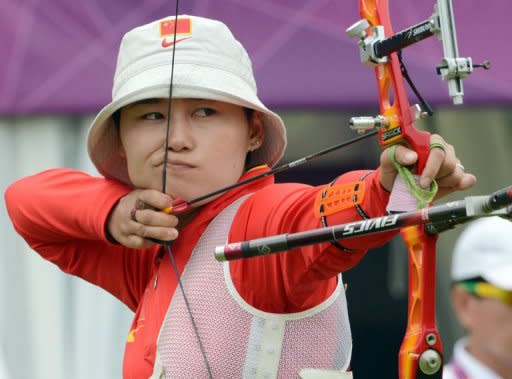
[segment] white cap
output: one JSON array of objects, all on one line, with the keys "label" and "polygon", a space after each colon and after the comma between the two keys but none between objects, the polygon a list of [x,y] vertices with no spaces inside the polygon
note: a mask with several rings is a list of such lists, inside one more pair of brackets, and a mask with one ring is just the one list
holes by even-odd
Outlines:
[{"label": "white cap", "polygon": [[126,161],[119,155],[120,141],[112,116],[114,112],[131,103],[150,98],[169,98],[172,56],[174,48],[173,98],[197,98],[221,101],[249,108],[262,113],[265,136],[262,146],[252,153],[252,161],[256,164],[267,164],[272,167],[282,158],[286,145],[286,133],[283,121],[278,115],[267,109],[257,96],[257,89],[249,56],[243,47],[234,37],[226,25],[218,21],[194,16],[180,15],[178,19],[176,35],[176,44],[174,44],[175,17],[171,16],[136,28],[125,34],[120,46],[112,92],[112,101],[101,110],[92,123],[88,139],[88,151],[92,161],[100,173],[107,177],[116,179],[131,185],[128,175]]},{"label": "white cap", "polygon": [[481,277],[490,283],[500,288],[507,290],[512,290],[512,222],[506,220],[498,217],[490,217],[477,220],[469,225],[460,236],[455,246],[452,264],[452,279],[456,281],[474,278]]}]

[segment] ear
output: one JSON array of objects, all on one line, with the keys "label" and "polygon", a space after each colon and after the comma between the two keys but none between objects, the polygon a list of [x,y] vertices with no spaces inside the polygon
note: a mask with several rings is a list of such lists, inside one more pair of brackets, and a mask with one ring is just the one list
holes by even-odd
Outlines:
[{"label": "ear", "polygon": [[258,149],[263,143],[265,136],[265,130],[263,126],[263,116],[261,112],[254,112],[249,122],[249,145],[251,151]]}]

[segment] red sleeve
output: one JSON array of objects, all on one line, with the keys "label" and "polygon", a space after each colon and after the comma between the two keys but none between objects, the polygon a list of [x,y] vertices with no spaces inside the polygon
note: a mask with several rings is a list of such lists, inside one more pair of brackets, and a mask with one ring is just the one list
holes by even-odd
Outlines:
[{"label": "red sleeve", "polygon": [[106,239],[104,227],[110,211],[120,198],[132,190],[119,182],[91,176],[85,173],[69,169],[52,169],[20,180],[10,185],[5,194],[7,209],[15,229],[26,241],[34,249],[45,259],[54,263],[64,272],[80,277],[107,290],[134,311],[151,274],[155,253],[155,249],[141,250],[134,250],[110,243]]},{"label": "red sleeve", "polygon": [[[358,221],[364,218],[370,218],[382,216],[386,214],[386,207],[389,200],[390,193],[381,186],[379,178],[380,170],[374,171],[356,171],[350,172],[339,177],[332,185],[357,182],[361,181],[364,182],[365,192],[363,200],[359,206],[359,210],[354,206],[340,212],[331,215],[327,217],[327,225],[334,225],[354,221]],[[397,232],[389,232],[387,233],[380,233],[363,237],[343,240],[341,243],[346,248],[365,251],[371,248],[379,247],[389,241]],[[316,196],[320,190],[317,186]]]},{"label": "red sleeve", "polygon": [[[332,293],[337,283],[336,275],[356,265],[368,249],[379,246],[387,242],[395,233],[384,233],[341,241],[342,246],[351,250],[349,252],[342,250],[328,242],[305,247],[285,253],[231,262],[230,268],[234,283],[243,298],[257,308],[275,312],[287,312],[303,310],[316,305]],[[315,215],[314,205],[317,194],[324,188],[293,184],[280,184],[266,187],[257,192],[242,205],[238,212],[230,233],[230,241],[238,241],[285,233],[292,233],[322,227],[321,219]],[[378,172],[355,171],[343,175],[335,181],[335,184],[361,181],[363,179],[365,187],[365,195],[358,211],[354,206],[326,217],[328,226],[362,219],[361,210],[369,217],[376,217],[384,214],[389,195],[382,187],[378,179]]]}]

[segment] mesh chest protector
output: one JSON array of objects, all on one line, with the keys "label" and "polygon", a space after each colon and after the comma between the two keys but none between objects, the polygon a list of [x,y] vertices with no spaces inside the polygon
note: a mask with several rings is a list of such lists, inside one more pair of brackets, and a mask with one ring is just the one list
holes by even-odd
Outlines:
[{"label": "mesh chest protector", "polygon": [[[298,378],[302,369],[346,370],[350,361],[352,345],[345,295],[340,275],[338,287],[330,297],[314,308],[299,313],[277,314],[260,311],[244,301],[237,292],[231,280],[228,262],[220,263],[215,261],[213,253],[215,246],[226,243],[228,234],[236,212],[246,196],[224,209],[210,224],[197,244],[181,278],[214,379],[239,378]],[[209,378],[181,291],[177,288],[171,301],[158,338],[154,372],[152,378]],[[263,282],[272,278],[260,278]]]}]

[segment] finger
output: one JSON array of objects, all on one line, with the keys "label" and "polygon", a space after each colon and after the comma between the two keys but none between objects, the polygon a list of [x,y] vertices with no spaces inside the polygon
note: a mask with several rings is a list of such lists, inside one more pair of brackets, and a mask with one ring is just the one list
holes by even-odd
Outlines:
[{"label": "finger", "polygon": [[[390,148],[386,148],[381,154],[380,159],[380,182],[383,187],[389,191],[392,189],[393,183],[397,175],[397,171],[393,162],[390,155]],[[396,145],[395,150],[395,159],[399,164],[407,166],[411,165],[415,163],[417,159],[417,154],[413,151],[405,147],[400,145]]]},{"label": "finger", "polygon": [[120,243],[127,247],[137,249],[143,249],[148,248],[154,245],[155,243],[149,240],[136,235],[127,235]]},{"label": "finger", "polygon": [[447,144],[446,147],[445,158],[441,167],[435,178],[439,179],[459,173],[464,173],[463,167],[460,163],[460,160],[456,156],[455,148],[451,145]]},{"label": "finger", "polygon": [[139,209],[138,210],[137,205],[136,203],[135,207],[130,210],[130,219],[133,221],[137,222],[136,213],[136,212],[141,209]]},{"label": "finger", "polygon": [[458,190],[464,190],[468,189],[472,187],[476,184],[477,180],[476,176],[472,174],[468,173],[465,173],[463,178],[459,184]]},{"label": "finger", "polygon": [[[429,155],[426,162],[422,173],[421,174],[419,183],[421,187],[426,189],[429,188],[433,180],[439,175],[447,157],[451,154],[454,158],[453,147],[445,142],[440,136],[436,135],[431,135],[431,146],[443,146],[443,148],[437,147],[432,148],[429,152]],[[447,175],[449,170],[447,169],[444,174]],[[453,169],[455,166],[455,160],[453,163]]]},{"label": "finger", "polygon": [[139,224],[134,223],[134,232],[130,233],[146,239],[153,239],[163,241],[171,241],[175,240],[178,236],[178,230],[175,228],[171,228],[159,226],[150,226],[144,225],[139,223]]},{"label": "finger", "polygon": [[164,213],[164,212],[151,209],[141,209],[135,211],[133,220],[139,223],[149,226],[175,227],[178,225],[178,219],[175,215],[171,214]]},{"label": "finger", "polygon": [[454,170],[450,174],[440,177],[439,175],[436,179],[437,182],[439,187],[449,187],[458,188],[465,175],[465,172],[461,169],[456,166]]},{"label": "finger", "polygon": [[439,187],[454,187],[452,188],[463,190],[468,188],[476,183],[476,177],[469,173],[462,172],[458,168],[453,174],[440,179],[436,179]]},{"label": "finger", "polygon": [[[395,158],[396,162],[403,166],[409,166],[414,164],[417,160],[417,153],[410,149],[402,145],[396,145],[395,150]],[[381,156],[381,165],[384,168],[388,168],[391,170],[396,171],[393,163],[390,156],[389,149],[386,149]]]},{"label": "finger", "polygon": [[444,179],[437,181],[440,182],[438,192],[436,196],[436,199],[440,198],[456,191],[469,189],[475,185],[477,181],[476,177],[473,175],[468,173],[464,173],[460,179],[458,183],[449,183],[454,185],[450,186],[448,182]]},{"label": "finger", "polygon": [[172,198],[168,195],[156,190],[151,189],[147,190],[144,190],[139,193],[138,200],[142,201],[146,206],[142,208],[147,208],[147,206],[151,207],[158,210],[162,210],[172,206]]}]

